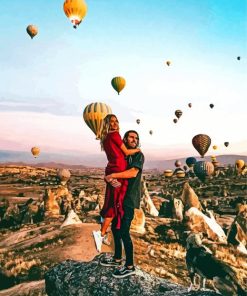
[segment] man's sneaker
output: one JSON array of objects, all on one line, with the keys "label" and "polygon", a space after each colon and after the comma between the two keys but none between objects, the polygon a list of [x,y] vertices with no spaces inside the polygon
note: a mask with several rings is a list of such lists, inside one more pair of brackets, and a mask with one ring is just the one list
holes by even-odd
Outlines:
[{"label": "man's sneaker", "polygon": [[113,277],[118,278],[123,278],[129,276],[133,274],[135,274],[135,269],[134,265],[130,270],[128,267],[124,266],[118,269],[113,273]]},{"label": "man's sneaker", "polygon": [[111,243],[108,239],[108,238],[107,234],[103,236],[102,239],[102,243],[109,246],[111,245]]},{"label": "man's sneaker", "polygon": [[117,262],[114,257],[107,257],[103,258],[100,262],[100,265],[105,266],[112,266],[116,267],[121,266],[121,261]]},{"label": "man's sneaker", "polygon": [[96,248],[98,252],[102,252],[101,251],[102,242],[101,231],[93,231],[94,241],[95,239]]}]

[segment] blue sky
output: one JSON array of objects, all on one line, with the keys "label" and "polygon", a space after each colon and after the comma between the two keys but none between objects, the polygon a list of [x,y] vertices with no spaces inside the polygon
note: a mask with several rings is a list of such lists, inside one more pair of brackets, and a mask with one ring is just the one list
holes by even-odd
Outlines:
[{"label": "blue sky", "polygon": [[[78,29],[74,30],[63,11],[63,1],[24,1],[6,1],[0,12],[0,42],[1,46],[0,63],[0,123],[3,128],[0,137],[0,149],[21,150],[29,150],[35,144],[47,152],[68,151],[72,153],[101,153],[94,136],[82,119],[83,108],[89,103],[99,101],[109,104],[119,118],[121,133],[128,129],[137,129],[141,137],[143,151],[150,157],[173,158],[197,154],[191,143],[192,136],[199,133],[207,133],[212,139],[212,143],[219,146],[218,154],[247,153],[247,136],[243,133],[247,106],[246,96],[247,10],[247,1],[213,0],[209,1],[169,0],[158,1],[128,0],[123,1],[113,0],[87,0],[88,12]],[[126,86],[119,96],[112,88],[110,83],[113,76],[123,76],[126,80]],[[33,23],[39,27],[39,33],[32,41],[26,32],[26,26]],[[184,112],[177,125],[173,123],[175,109],[180,109]],[[170,68],[165,65],[165,60],[172,60]],[[224,141],[231,142],[227,150],[223,145]],[[141,119],[140,126],[135,123],[136,117]],[[214,109],[209,108],[210,103],[216,104]],[[190,101],[193,105],[191,109],[186,106]],[[151,128],[154,132],[152,137],[148,132]],[[237,61],[237,56],[241,56],[241,60]]]}]

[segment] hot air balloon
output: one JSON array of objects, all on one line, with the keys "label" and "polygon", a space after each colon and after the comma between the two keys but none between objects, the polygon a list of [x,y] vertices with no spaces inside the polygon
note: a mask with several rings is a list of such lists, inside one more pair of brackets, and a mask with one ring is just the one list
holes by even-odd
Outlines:
[{"label": "hot air balloon", "polygon": [[206,152],[207,152],[209,147],[211,143],[211,138],[207,135],[203,134],[199,134],[195,136],[194,136],[192,140],[192,143],[195,149],[198,151],[202,158],[203,158]]},{"label": "hot air balloon", "polygon": [[212,163],[214,161],[216,161],[216,156],[212,155],[211,158]]},{"label": "hot air balloon", "polygon": [[196,158],[192,157],[188,157],[186,160],[186,164],[187,164],[189,168],[190,166],[190,168],[194,166],[194,165],[197,161]]},{"label": "hot air balloon", "polygon": [[225,147],[228,147],[229,146],[229,142],[224,142]]},{"label": "hot air balloon", "polygon": [[152,129],[151,131],[150,129],[149,134],[152,135],[153,133]]},{"label": "hot air balloon", "polygon": [[176,160],[174,164],[176,167],[181,167],[182,163],[180,162],[182,161]]},{"label": "hot air balloon", "polygon": [[179,119],[182,115],[182,111],[180,110],[176,110],[175,113],[176,117]]},{"label": "hot air balloon", "polygon": [[140,119],[138,119],[136,120],[137,124],[140,124]]},{"label": "hot air balloon", "polygon": [[65,0],[63,6],[64,12],[68,18],[69,18],[72,23],[74,28],[76,29],[80,24],[82,20],[85,16],[87,12],[87,6],[84,0]]},{"label": "hot air balloon", "polygon": [[28,25],[26,29],[27,32],[32,39],[34,39],[32,38],[38,34],[38,30],[37,26],[33,25]]},{"label": "hot air balloon", "polygon": [[176,172],[176,177],[179,178],[184,178],[185,176],[185,172],[181,170]]},{"label": "hot air balloon", "polygon": [[165,170],[164,173],[165,177],[172,177],[173,173],[173,171],[171,170]]},{"label": "hot air balloon", "polygon": [[235,164],[237,168],[238,169],[242,169],[245,165],[245,164],[244,160],[240,159],[238,160],[236,160]]},{"label": "hot air balloon", "polygon": [[217,150],[218,147],[215,145],[212,147],[214,150]]},{"label": "hot air balloon", "polygon": [[67,169],[59,169],[57,172],[57,176],[58,176],[60,180],[62,185],[65,185],[69,179],[70,179],[71,175],[70,171]]},{"label": "hot air balloon", "polygon": [[125,86],[126,82],[124,78],[122,77],[114,77],[111,82],[113,88],[117,91],[118,95],[119,95],[119,94]]},{"label": "hot air balloon", "polygon": [[194,172],[197,177],[202,181],[204,182],[207,176],[208,176],[212,175],[214,171],[214,167],[212,163],[210,162],[203,161],[199,161],[195,163],[194,168]]},{"label": "hot air balloon", "polygon": [[32,147],[31,150],[31,152],[35,158],[39,156],[38,155],[40,154],[40,148],[36,147]]},{"label": "hot air balloon", "polygon": [[211,104],[209,105],[211,109],[214,108],[214,104]]},{"label": "hot air balloon", "polygon": [[239,56],[238,55],[237,60],[240,60],[242,58]]},{"label": "hot air balloon", "polygon": [[99,139],[102,126],[104,117],[108,114],[111,114],[112,112],[111,108],[107,105],[103,103],[99,102],[95,102],[97,103],[92,103],[86,106],[83,113],[83,117],[85,122],[88,126],[93,132],[96,136],[96,139]]},{"label": "hot air balloon", "polygon": [[184,171],[187,171],[188,168],[185,164],[183,167]]},{"label": "hot air balloon", "polygon": [[177,119],[173,119],[173,122],[176,123],[177,123],[178,120]]},{"label": "hot air balloon", "polygon": [[171,65],[171,61],[167,60],[166,63],[167,66],[170,66]]},{"label": "hot air balloon", "polygon": [[189,103],[188,106],[190,109],[192,107],[192,103]]}]

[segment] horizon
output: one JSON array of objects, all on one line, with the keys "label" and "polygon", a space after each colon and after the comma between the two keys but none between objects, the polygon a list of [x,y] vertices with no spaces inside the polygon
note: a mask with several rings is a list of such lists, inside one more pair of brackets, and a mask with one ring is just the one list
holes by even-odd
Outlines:
[{"label": "horizon", "polygon": [[[1,85],[0,90],[0,150],[24,151],[31,154],[30,149],[34,146],[40,147],[41,153],[72,154],[77,160],[80,155],[104,157],[92,131],[88,128],[83,120],[83,110],[87,104],[98,101],[108,104],[119,118],[121,136],[126,130],[135,129],[140,134],[141,148],[147,160],[170,159],[184,158],[193,155],[200,157],[190,142],[194,135],[203,133],[211,137],[212,143],[206,155],[230,154],[247,155],[247,136],[243,132],[244,119],[247,108],[246,96],[247,90],[246,54],[247,50],[246,34],[247,4],[246,0],[237,0],[232,3],[222,0],[218,1],[206,0],[201,2],[190,0],[185,3],[178,1],[158,0],[146,3],[140,0],[132,1],[128,0],[115,6],[113,0],[103,1],[86,0],[89,12],[75,31],[62,10],[63,1],[55,0],[51,2],[25,0],[21,2],[14,0],[5,4],[1,11],[0,26],[1,39],[0,72]],[[115,76],[123,76],[126,80],[126,85],[119,96],[111,86],[111,79]],[[32,39],[26,34],[26,27],[30,24],[38,25],[39,33]],[[176,124],[172,123],[177,109],[183,110],[183,114]],[[9,20],[14,11],[18,11],[14,19]],[[172,61],[170,67],[165,64],[166,60]],[[213,144],[219,146],[216,151],[212,149]],[[224,141],[229,141],[229,147],[224,146]],[[137,118],[141,120],[140,124],[135,123]],[[149,130],[153,130],[153,136],[149,135]],[[192,107],[188,108],[188,103],[192,103]],[[208,107],[213,102],[214,108]]]}]

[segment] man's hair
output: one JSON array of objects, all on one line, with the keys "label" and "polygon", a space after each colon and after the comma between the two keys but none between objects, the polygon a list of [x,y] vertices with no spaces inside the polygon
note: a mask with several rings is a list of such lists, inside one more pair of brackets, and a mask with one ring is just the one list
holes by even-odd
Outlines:
[{"label": "man's hair", "polygon": [[124,135],[123,140],[125,144],[127,143],[127,139],[130,133],[135,133],[137,136],[137,147],[139,147],[140,146],[139,135],[137,131],[133,130],[128,130]]}]

